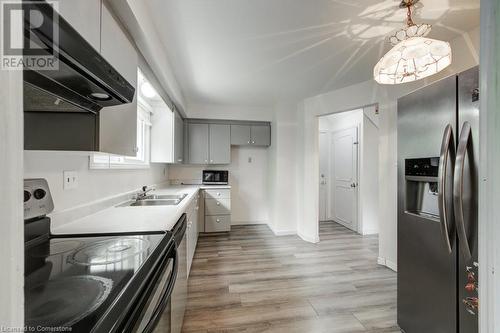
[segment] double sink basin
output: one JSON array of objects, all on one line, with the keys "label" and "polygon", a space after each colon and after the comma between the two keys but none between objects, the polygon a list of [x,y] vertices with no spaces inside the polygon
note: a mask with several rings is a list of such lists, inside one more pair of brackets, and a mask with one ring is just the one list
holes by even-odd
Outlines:
[{"label": "double sink basin", "polygon": [[135,200],[126,202],[117,207],[126,207],[149,206],[173,206],[178,205],[181,201],[187,197],[187,194],[181,194],[179,195],[147,195],[143,197],[139,198]]}]

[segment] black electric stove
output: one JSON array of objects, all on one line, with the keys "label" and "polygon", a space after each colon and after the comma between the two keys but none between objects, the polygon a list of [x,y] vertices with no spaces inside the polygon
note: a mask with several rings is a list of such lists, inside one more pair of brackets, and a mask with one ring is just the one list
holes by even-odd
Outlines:
[{"label": "black electric stove", "polygon": [[[141,321],[146,325],[153,319],[145,317],[146,307],[152,307],[148,299],[148,295],[162,295],[165,299],[165,293],[171,292],[176,275],[176,258],[175,243],[170,232],[148,234],[118,235],[55,237],[50,236],[50,219],[46,217],[47,209],[52,210],[53,205],[46,182],[42,180],[26,180],[25,185],[25,205],[25,250],[25,325],[32,332],[52,330],[78,332],[110,332],[127,330],[134,331],[131,327],[138,326]],[[157,290],[160,281],[164,281],[161,290]],[[153,308],[163,305],[158,302]]]}]

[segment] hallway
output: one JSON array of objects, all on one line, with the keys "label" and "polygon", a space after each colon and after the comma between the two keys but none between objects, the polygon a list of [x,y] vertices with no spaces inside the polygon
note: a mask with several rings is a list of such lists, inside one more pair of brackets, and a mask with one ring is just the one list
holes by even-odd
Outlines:
[{"label": "hallway", "polygon": [[296,236],[276,237],[265,225],[233,226],[230,234],[200,235],[189,281],[189,292],[183,332],[236,332],[359,333],[363,332],[378,333],[399,333],[396,324],[396,273],[377,264],[378,236],[363,237],[333,222],[322,222],[320,226],[320,244],[306,243]]}]

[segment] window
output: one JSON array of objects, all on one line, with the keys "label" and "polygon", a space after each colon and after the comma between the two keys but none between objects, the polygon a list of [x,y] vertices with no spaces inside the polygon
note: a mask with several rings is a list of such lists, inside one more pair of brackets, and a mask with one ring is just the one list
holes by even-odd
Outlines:
[{"label": "window", "polygon": [[150,152],[151,130],[152,125],[151,120],[151,116],[153,109],[142,95],[140,87],[143,83],[147,81],[140,71],[139,69],[138,71],[137,126],[137,152],[135,157],[124,156],[102,153],[95,153],[90,156],[90,169],[128,169],[149,168],[150,164]]}]

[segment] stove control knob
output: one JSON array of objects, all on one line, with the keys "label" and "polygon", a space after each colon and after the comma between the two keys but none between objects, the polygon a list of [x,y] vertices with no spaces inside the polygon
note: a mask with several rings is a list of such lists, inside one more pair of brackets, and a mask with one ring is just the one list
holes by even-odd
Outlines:
[{"label": "stove control knob", "polygon": [[31,197],[31,193],[29,191],[25,190],[24,191],[24,202],[25,202],[29,201]]},{"label": "stove control knob", "polygon": [[45,196],[46,195],[46,191],[42,189],[36,189],[33,194],[36,199],[39,200],[43,199]]}]

